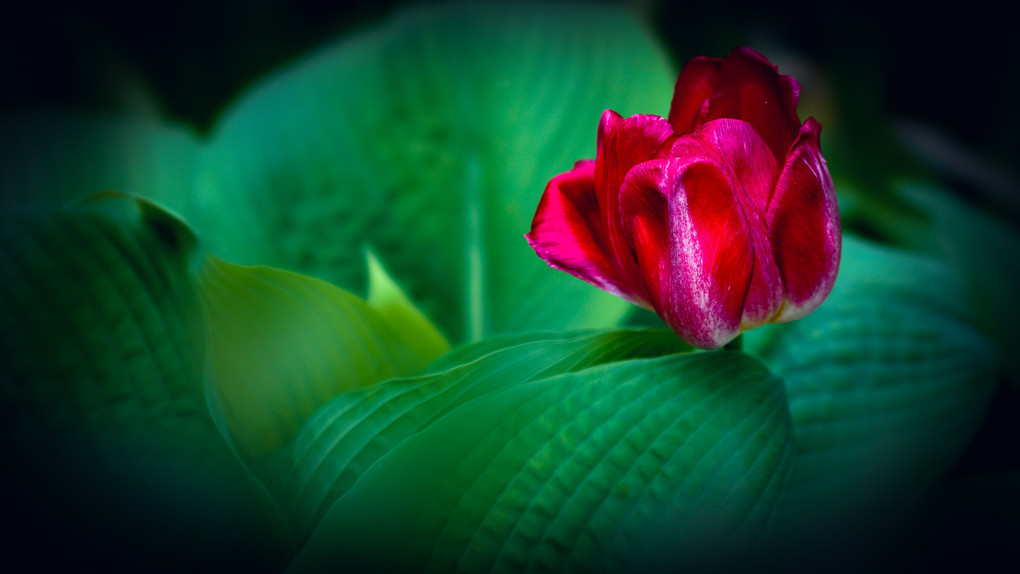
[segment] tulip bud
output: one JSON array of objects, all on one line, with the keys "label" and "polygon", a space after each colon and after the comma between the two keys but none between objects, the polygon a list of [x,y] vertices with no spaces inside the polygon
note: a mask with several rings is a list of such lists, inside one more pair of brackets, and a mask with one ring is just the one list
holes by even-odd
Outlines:
[{"label": "tulip bud", "polygon": [[841,234],[835,191],[820,149],[820,124],[810,117],[802,125],[796,112],[800,86],[757,52],[740,47],[723,59],[699,57],[686,64],[678,78],[668,118],[643,114],[625,118],[608,109],[599,123],[596,159],[579,161],[573,169],[550,180],[541,199],[526,240],[549,265],[658,313],[673,330],[692,346],[708,349],[721,347],[745,330],[767,323],[789,321],[810,313],[822,303],[834,284],[840,256]]}]

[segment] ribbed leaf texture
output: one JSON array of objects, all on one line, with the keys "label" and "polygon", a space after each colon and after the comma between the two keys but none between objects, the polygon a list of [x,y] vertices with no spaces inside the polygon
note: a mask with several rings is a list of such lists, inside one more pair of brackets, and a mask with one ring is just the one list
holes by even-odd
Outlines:
[{"label": "ribbed leaf texture", "polygon": [[[110,193],[60,211],[23,211],[6,214],[0,230],[0,349],[4,459],[10,470],[4,489],[4,505],[16,542],[8,563],[31,569],[54,567],[147,568],[157,556],[165,567],[201,571],[237,566],[258,571],[283,567],[292,549],[274,503],[233,454],[209,416],[204,393],[204,334],[198,297],[188,275],[197,254],[197,240],[183,224],[152,204]],[[40,551],[41,546],[52,546],[57,551]]]},{"label": "ribbed leaf texture", "polygon": [[794,498],[794,553],[806,571],[872,559],[883,545],[896,543],[907,518],[968,445],[982,419],[996,383],[994,349],[967,318],[966,289],[960,277],[938,260],[850,239],[844,242],[843,270],[829,301],[812,315],[756,338],[748,334],[748,350],[759,354],[786,383],[798,452],[798,475]]},{"label": "ribbed leaf texture", "polygon": [[[303,424],[291,450],[285,481],[280,487],[280,497],[292,518],[294,530],[299,536],[307,536],[332,504],[350,488],[366,470],[388,451],[441,416],[472,399],[535,379],[578,370],[597,364],[633,358],[657,356],[689,349],[671,331],[615,331],[596,333],[518,337],[514,345],[506,338],[502,348],[432,375],[391,380],[362,391],[344,394],[321,408]],[[486,341],[444,356],[442,363],[489,350],[492,342]]]},{"label": "ribbed leaf texture", "polygon": [[379,459],[329,511],[292,567],[293,572],[354,570],[371,571],[640,571],[732,566],[755,557],[754,548],[776,530],[795,459],[783,387],[758,361],[733,353],[695,354],[616,362],[514,386],[479,397],[450,411]]}]

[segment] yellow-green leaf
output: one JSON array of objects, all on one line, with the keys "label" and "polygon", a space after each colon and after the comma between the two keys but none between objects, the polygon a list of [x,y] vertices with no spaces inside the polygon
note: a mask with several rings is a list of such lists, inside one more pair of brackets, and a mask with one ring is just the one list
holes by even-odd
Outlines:
[{"label": "yellow-green leaf", "polygon": [[240,568],[257,572],[282,568],[293,551],[287,530],[272,499],[235,456],[208,412],[204,392],[205,336],[200,302],[190,275],[200,254],[195,236],[181,221],[152,203],[121,194],[103,193],[63,209],[23,209],[4,213],[0,225],[0,435],[0,450],[5,460],[3,504],[13,548],[37,550],[43,542],[55,551],[31,555],[33,568],[99,569],[117,571],[146,569],[155,562],[182,571]]},{"label": "yellow-green leaf", "polygon": [[[443,350],[439,333],[421,316],[400,328],[397,319],[416,315],[392,284],[380,287],[377,301],[383,302],[384,314],[360,298],[321,280],[274,268],[239,266],[208,255],[198,275],[200,293],[206,309],[209,331],[209,363],[214,392],[236,445],[246,456],[257,457],[278,449],[289,441],[301,422],[318,407],[341,393],[362,388],[387,378],[418,372]],[[424,346],[408,345],[420,332],[429,343]]]}]

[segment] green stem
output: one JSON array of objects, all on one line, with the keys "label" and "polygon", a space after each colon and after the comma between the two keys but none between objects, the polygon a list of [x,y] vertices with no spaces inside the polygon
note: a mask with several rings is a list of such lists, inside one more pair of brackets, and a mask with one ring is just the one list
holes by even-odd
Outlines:
[{"label": "green stem", "polygon": [[725,344],[723,348],[724,350],[741,351],[743,346],[742,344],[743,334],[741,334],[726,344]]}]

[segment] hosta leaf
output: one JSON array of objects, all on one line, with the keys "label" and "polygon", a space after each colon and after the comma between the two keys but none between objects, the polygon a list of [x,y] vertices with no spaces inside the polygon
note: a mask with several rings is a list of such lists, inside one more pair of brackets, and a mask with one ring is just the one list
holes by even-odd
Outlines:
[{"label": "hosta leaf", "polygon": [[[531,333],[490,337],[475,343],[459,347],[444,355],[428,366],[426,373],[437,373],[478,360],[490,354],[519,346],[532,344],[542,341],[554,341],[565,340],[571,349],[582,351],[587,347],[591,355],[586,360],[600,357],[632,358],[657,356],[668,353],[693,351],[691,347],[666,328],[663,323],[656,329],[645,328],[610,331],[580,330],[542,333]],[[567,364],[571,361],[574,351],[563,353],[558,361]],[[594,363],[581,362],[577,365],[589,366]]]},{"label": "hosta leaf", "polygon": [[146,568],[157,560],[166,567],[187,570],[239,567],[257,570],[279,568],[287,559],[290,544],[274,503],[233,454],[208,415],[203,388],[204,335],[198,298],[189,275],[198,253],[196,238],[183,224],[151,203],[108,193],[60,211],[24,209],[5,214],[0,233],[0,387],[3,454],[9,469],[4,489],[6,514],[26,552],[44,543],[58,550],[31,557],[36,566]]},{"label": "hosta leaf", "polygon": [[185,274],[196,254],[197,241],[183,225],[152,206],[123,196],[92,199],[65,211],[20,210],[4,218],[3,263],[5,365],[10,364],[6,384],[18,387],[5,419],[19,435],[32,436],[36,424],[43,433],[94,415],[96,410],[121,398],[141,400],[141,404],[122,403],[123,409],[95,422],[115,429],[122,423],[132,426],[147,420],[147,414],[164,407],[164,401],[199,404],[202,400],[201,371],[203,345],[197,301]]},{"label": "hosta leaf", "polygon": [[[391,448],[451,410],[474,398],[517,385],[533,379],[578,370],[595,364],[639,357],[652,357],[688,349],[671,331],[612,331],[600,333],[519,336],[503,340],[508,346],[489,352],[492,343],[487,340],[450,355],[471,360],[428,376],[390,380],[365,390],[347,393],[328,403],[305,422],[291,447],[288,476],[280,489],[280,494],[298,536],[307,535],[334,501],[346,492],[362,473]],[[472,357],[472,347],[485,352]]]},{"label": "hosta leaf", "polygon": [[319,277],[361,293],[365,279],[362,251],[365,244],[380,255],[407,291],[455,342],[472,341],[495,333],[615,325],[627,304],[562,274],[551,272],[522,240],[547,179],[594,153],[597,121],[606,107],[625,113],[666,113],[675,76],[667,60],[646,31],[627,11],[607,5],[466,3],[405,8],[378,27],[328,47],[258,85],[238,101],[216,127],[199,195],[208,201],[205,220],[197,223],[215,252],[237,263],[274,265]]},{"label": "hosta leaf", "polygon": [[829,300],[812,315],[762,335],[748,334],[748,349],[759,354],[786,383],[798,447],[798,478],[795,496],[798,552],[809,550],[811,568],[826,566],[811,561],[823,557],[837,565],[847,557],[833,549],[864,555],[860,538],[886,535],[959,456],[978,427],[994,387],[994,355],[990,346],[950,299],[966,292],[961,279],[945,265],[922,256],[871,245],[849,237],[845,240],[841,275]]},{"label": "hosta leaf", "polygon": [[154,119],[131,116],[96,116],[68,113],[34,113],[0,118],[0,141],[4,141],[4,152],[0,162],[0,205],[39,203],[59,205],[104,190],[117,190],[147,197],[180,213],[189,214],[199,208],[191,202],[200,199],[190,193],[195,186],[203,145],[189,129]]},{"label": "hosta leaf", "polygon": [[444,338],[415,309],[379,267],[372,271],[377,283],[373,291],[379,310],[362,299],[321,280],[278,269],[233,265],[210,255],[198,273],[201,298],[207,310],[210,335],[210,370],[216,396],[236,446],[247,456],[258,458],[287,444],[301,422],[319,406],[338,395],[391,377],[418,372],[447,348]]},{"label": "hosta leaf", "polygon": [[416,366],[424,364],[450,350],[450,346],[446,339],[430,321],[413,304],[385,270],[377,257],[369,252],[368,262],[369,288],[367,302],[392,329],[397,335],[404,346],[417,356]]},{"label": "hosta leaf", "polygon": [[381,458],[328,513],[291,569],[296,572],[341,570],[384,571],[662,570],[739,562],[749,547],[772,526],[795,462],[783,386],[760,363],[742,354],[721,352],[673,355],[660,358],[612,363],[516,386],[478,398],[455,409]]},{"label": "hosta leaf", "polygon": [[952,194],[937,188],[914,185],[902,190],[904,197],[922,210],[930,220],[929,232],[920,247],[945,257],[966,281],[967,293],[965,300],[973,309],[977,324],[996,346],[1001,360],[1007,369],[1013,381],[1020,384],[1020,363],[1014,351],[1020,344],[1020,335],[1015,327],[1020,321],[1020,313],[1014,303],[1016,286],[1020,283],[1020,230],[956,198]]}]

